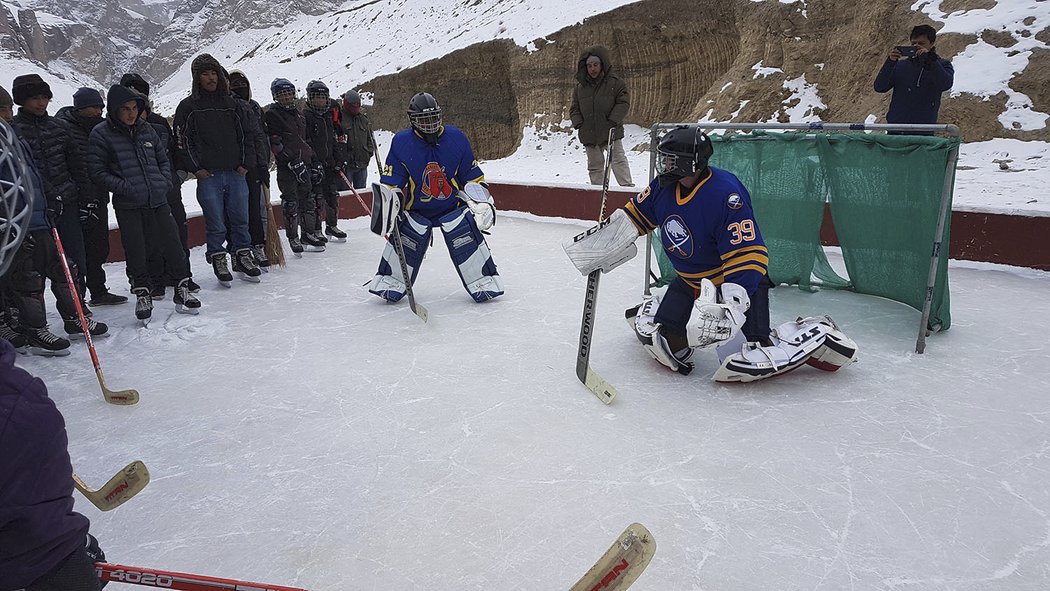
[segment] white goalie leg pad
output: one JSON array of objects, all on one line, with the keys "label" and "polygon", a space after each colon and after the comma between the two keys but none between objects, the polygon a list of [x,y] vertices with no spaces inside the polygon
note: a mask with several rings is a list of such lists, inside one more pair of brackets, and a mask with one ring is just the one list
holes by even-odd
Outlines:
[{"label": "white goalie leg pad", "polygon": [[468,182],[458,194],[459,198],[463,200],[473,215],[479,230],[486,231],[495,225],[496,210],[493,197],[486,187],[480,183],[472,182]]},{"label": "white goalie leg pad", "polygon": [[858,348],[856,343],[843,333],[830,317],[826,315],[804,319],[806,321],[814,321],[827,325],[827,334],[823,343],[810,357],[807,361],[808,365],[825,371],[834,372],[855,362]]},{"label": "white goalie leg pad", "polygon": [[639,236],[637,229],[622,209],[617,209],[608,219],[563,243],[564,250],[577,269],[585,276],[598,269],[608,272],[634,257],[637,253],[636,241]]},{"label": "white goalie leg pad", "polygon": [[689,374],[694,367],[690,361],[694,352],[693,347],[684,347],[677,351],[672,351],[672,347],[661,332],[661,325],[655,321],[655,315],[666,287],[653,290],[652,296],[637,307],[628,309],[625,314],[626,318],[646,352],[657,361],[672,370],[685,375]]},{"label": "white goalie leg pad", "polygon": [[373,233],[383,236],[391,233],[400,213],[403,197],[401,189],[378,183],[372,183],[372,189],[373,201],[370,228]]},{"label": "white goalie leg pad", "polygon": [[745,343],[740,352],[727,356],[713,376],[715,382],[749,382],[764,379],[789,372],[805,364],[814,353],[824,344],[830,325],[802,318],[795,321],[784,323],[772,331],[770,338],[773,342],[773,346],[762,346],[755,343]]},{"label": "white goalie leg pad", "polygon": [[475,301],[479,303],[503,295],[504,287],[498,274],[488,246],[478,227],[466,209],[460,208],[440,218],[442,232],[451,256],[465,288]]}]

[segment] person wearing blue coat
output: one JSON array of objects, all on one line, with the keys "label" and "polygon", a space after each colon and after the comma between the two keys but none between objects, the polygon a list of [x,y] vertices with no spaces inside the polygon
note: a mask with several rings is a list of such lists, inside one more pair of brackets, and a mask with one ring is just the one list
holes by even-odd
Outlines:
[{"label": "person wearing blue coat", "polygon": [[107,118],[92,129],[89,139],[89,172],[94,182],[112,192],[112,202],[121,234],[132,291],[137,296],[136,317],[146,323],[152,313],[151,276],[164,273],[151,273],[147,260],[151,245],[157,249],[178,278],[173,301],[178,312],[196,314],[201,303],[189,290],[189,269],[167,197],[172,184],[170,164],[165,146],[153,127],[139,116],[146,110],[146,100],[140,93],[121,85],[113,85],[107,96]]},{"label": "person wearing blue coat", "polygon": [[[954,79],[954,69],[949,61],[940,57],[935,50],[936,31],[930,25],[919,25],[912,29],[910,41],[914,54],[906,58],[896,46],[892,49],[874,81],[874,91],[881,93],[892,91],[890,106],[886,116],[887,123],[912,124],[936,124],[943,93],[951,89]],[[890,132],[902,134],[910,132]]]}]

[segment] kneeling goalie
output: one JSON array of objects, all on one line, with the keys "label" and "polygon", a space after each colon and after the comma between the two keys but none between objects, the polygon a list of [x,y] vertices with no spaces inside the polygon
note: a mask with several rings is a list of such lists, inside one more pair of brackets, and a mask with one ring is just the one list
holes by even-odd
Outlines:
[{"label": "kneeling goalie", "polygon": [[684,375],[693,369],[690,359],[697,350],[716,348],[721,364],[713,378],[721,382],[748,382],[778,375],[806,364],[832,372],[853,362],[857,347],[827,316],[800,318],[770,330],[768,290],[773,286],[767,275],[768,252],[754,218],[749,192],[733,174],[707,165],[714,149],[708,136],[694,126],[681,126],[666,133],[658,143],[657,179],[602,223],[565,244],[565,251],[584,276],[599,268],[606,273],[635,256],[637,237],[660,227],[662,245],[677,273],[673,282],[627,312],[627,318],[646,351],[660,363]]},{"label": "kneeling goalie", "polygon": [[[495,208],[468,140],[458,128],[442,125],[442,112],[433,95],[418,92],[411,100],[408,111],[411,127],[397,133],[393,139],[380,184],[373,184],[372,232],[389,235],[397,223],[412,285],[430,242],[434,226],[440,228],[464,287],[477,303],[503,295],[504,289],[482,232],[495,224]],[[369,291],[391,302],[398,302],[406,293],[406,279],[402,274],[391,235],[381,259],[377,273],[369,285]]]}]

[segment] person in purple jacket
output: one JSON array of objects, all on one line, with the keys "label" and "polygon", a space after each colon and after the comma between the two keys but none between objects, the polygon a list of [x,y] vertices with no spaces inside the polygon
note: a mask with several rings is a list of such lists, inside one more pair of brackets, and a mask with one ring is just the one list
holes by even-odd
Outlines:
[{"label": "person in purple jacket", "polygon": [[[89,534],[89,520],[73,510],[71,467],[64,421],[42,381],[14,365],[15,351],[6,340],[0,339],[0,591],[96,591],[103,586],[95,572],[94,562],[106,560],[94,537]],[[31,171],[18,139],[6,122],[0,121],[0,275],[7,269],[26,231],[38,189],[34,187]]]},{"label": "person in purple jacket", "polygon": [[[881,93],[892,91],[891,101],[886,117],[887,123],[912,124],[936,124],[943,93],[952,87],[954,79],[954,69],[949,61],[937,55],[935,48],[936,31],[930,25],[920,25],[913,28],[910,35],[910,49],[906,57],[897,46],[891,49],[874,82],[874,91]],[[932,135],[928,133],[900,132],[889,132],[893,134]]]}]

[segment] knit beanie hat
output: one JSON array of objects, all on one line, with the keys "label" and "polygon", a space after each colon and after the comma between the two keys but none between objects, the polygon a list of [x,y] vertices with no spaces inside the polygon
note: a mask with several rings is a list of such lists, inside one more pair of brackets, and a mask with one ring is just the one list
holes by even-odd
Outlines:
[{"label": "knit beanie hat", "polygon": [[49,86],[38,74],[26,74],[15,78],[12,84],[13,103],[23,105],[26,100],[35,96],[44,95],[50,99],[54,96]]},{"label": "knit beanie hat", "polygon": [[137,73],[131,72],[124,74],[120,80],[120,85],[137,90],[137,91],[148,97],[150,92],[150,85]]},{"label": "knit beanie hat", "polygon": [[13,106],[13,101],[11,96],[4,87],[0,87],[0,106],[5,106],[9,107]]},{"label": "knit beanie hat", "polygon": [[73,94],[73,107],[77,110],[88,107],[97,106],[102,108],[105,104],[100,93],[94,89],[86,87],[81,87]]}]

